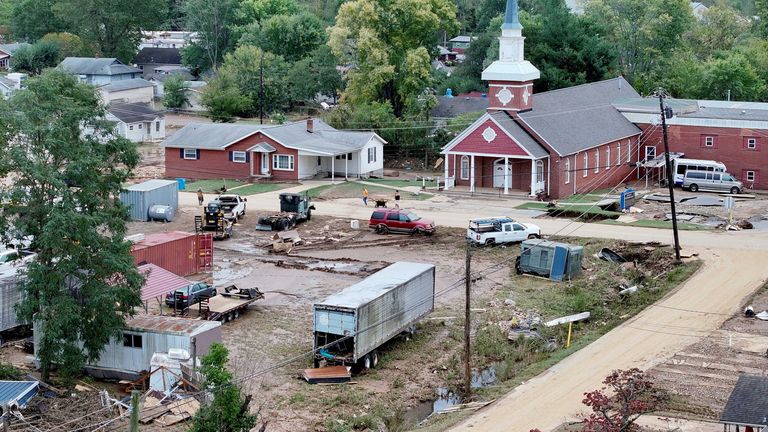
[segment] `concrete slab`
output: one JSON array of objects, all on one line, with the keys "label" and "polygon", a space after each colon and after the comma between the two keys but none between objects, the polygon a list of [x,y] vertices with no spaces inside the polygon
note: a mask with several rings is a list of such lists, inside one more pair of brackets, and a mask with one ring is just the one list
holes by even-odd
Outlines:
[{"label": "concrete slab", "polygon": [[685,205],[704,206],[723,206],[723,199],[711,196],[696,196],[689,198],[684,198],[680,200],[680,203]]}]

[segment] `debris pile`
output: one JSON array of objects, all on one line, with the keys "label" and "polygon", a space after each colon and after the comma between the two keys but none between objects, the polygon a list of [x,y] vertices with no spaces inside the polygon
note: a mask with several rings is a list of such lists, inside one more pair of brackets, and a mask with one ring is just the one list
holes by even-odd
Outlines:
[{"label": "debris pile", "polygon": [[139,421],[143,424],[155,423],[164,426],[170,426],[192,418],[200,408],[200,402],[195,398],[183,393],[173,393],[166,395],[162,392],[154,390],[150,390],[142,397],[143,402],[140,409],[140,414]]}]

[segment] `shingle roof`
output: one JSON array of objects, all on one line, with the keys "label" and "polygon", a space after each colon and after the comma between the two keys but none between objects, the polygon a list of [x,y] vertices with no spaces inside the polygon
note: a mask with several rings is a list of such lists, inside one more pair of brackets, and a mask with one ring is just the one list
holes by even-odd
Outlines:
[{"label": "shingle roof", "polygon": [[26,46],[30,46],[30,44],[28,43],[12,43],[10,44],[0,44],[0,51],[2,51],[11,55],[17,50],[22,47]]},{"label": "shingle roof", "polygon": [[152,109],[148,103],[119,103],[113,102],[108,106],[108,110],[112,115],[116,117],[121,121],[127,124],[145,121],[151,121],[159,117],[163,117],[163,114]]},{"label": "shingle roof", "polygon": [[149,48],[145,47],[139,51],[134,60],[134,64],[162,64],[181,65],[181,54],[179,48]]},{"label": "shingle roof", "polygon": [[122,91],[148,87],[153,87],[153,84],[150,82],[141,78],[133,78],[131,79],[126,79],[115,81],[109,84],[100,87],[100,89],[110,92]]},{"label": "shingle roof", "polygon": [[12,89],[15,88],[16,83],[14,81],[7,78],[3,76],[0,76],[0,85],[2,85],[8,88],[8,89]]},{"label": "shingle roof", "polygon": [[67,57],[61,62],[60,67],[71,73],[81,75],[115,75],[131,73],[142,73],[139,69],[128,66],[124,64],[115,58],[98,58],[76,57]]},{"label": "shingle roof", "polygon": [[459,96],[453,97],[443,96],[439,96],[437,106],[431,110],[430,115],[437,118],[452,118],[468,112],[481,112],[486,110],[489,105],[488,97],[471,97]]},{"label": "shingle roof", "polygon": [[603,81],[550,91],[534,95],[532,110],[519,114],[523,121],[528,125],[562,156],[571,154],[626,137],[637,135],[642,131],[622,115],[611,103],[616,100],[640,96],[623,77]]},{"label": "shingle roof", "polygon": [[259,125],[200,123],[189,124],[163,142],[163,146],[174,148],[194,148],[214,150],[223,150],[228,146],[260,131],[267,136],[277,141],[286,147],[320,155],[332,155],[341,154],[361,149],[376,135],[371,132],[338,131],[319,119],[314,119],[313,133],[306,131],[306,121],[293,122],[282,125]]},{"label": "shingle roof", "polygon": [[493,119],[526,150],[536,159],[548,156],[549,154],[533,137],[504,112],[495,112],[490,114]]},{"label": "shingle roof", "polygon": [[757,376],[755,375],[741,374],[731,394],[721,417],[720,418],[720,423],[739,425],[761,426],[768,425],[768,381],[768,377]]}]

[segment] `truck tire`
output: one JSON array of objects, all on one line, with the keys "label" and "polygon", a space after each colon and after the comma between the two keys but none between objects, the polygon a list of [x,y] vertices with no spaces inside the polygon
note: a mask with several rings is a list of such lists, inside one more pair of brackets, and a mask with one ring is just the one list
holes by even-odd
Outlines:
[{"label": "truck tire", "polygon": [[309,221],[311,220],[311,209],[309,209],[308,211],[307,209],[306,216],[306,220]]},{"label": "truck tire", "polygon": [[539,236],[535,234],[531,234],[526,238],[530,239],[534,239],[539,238]]},{"label": "truck tire", "polygon": [[698,185],[694,183],[689,186],[689,190],[692,192],[697,192],[699,189]]},{"label": "truck tire", "polygon": [[491,238],[487,239],[486,238],[485,245],[490,246],[494,245],[495,244],[495,240]]},{"label": "truck tire", "polygon": [[730,194],[735,195],[739,194],[740,192],[739,188],[734,186],[730,190]]},{"label": "truck tire", "polygon": [[376,232],[384,235],[389,233],[389,230],[387,226],[382,224],[378,224],[376,228]]},{"label": "truck tire", "polygon": [[281,229],[282,231],[286,231],[290,228],[291,224],[289,220],[287,219],[282,219],[280,223]]}]

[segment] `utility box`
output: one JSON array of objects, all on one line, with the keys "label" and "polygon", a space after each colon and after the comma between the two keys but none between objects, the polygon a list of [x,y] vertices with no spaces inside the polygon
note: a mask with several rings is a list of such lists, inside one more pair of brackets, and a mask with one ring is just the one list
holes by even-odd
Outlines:
[{"label": "utility box", "polygon": [[516,269],[518,273],[526,273],[546,277],[558,281],[565,279],[571,279],[581,274],[581,265],[583,257],[583,247],[569,244],[550,241],[542,239],[524,240],[521,245],[521,253],[516,263]]},{"label": "utility box", "polygon": [[157,180],[157,179],[130,186],[120,192],[120,201],[129,208],[129,219],[136,221],[146,221],[150,220],[149,211],[150,207],[157,205],[171,206],[174,210],[178,208],[178,182],[171,180]]}]

